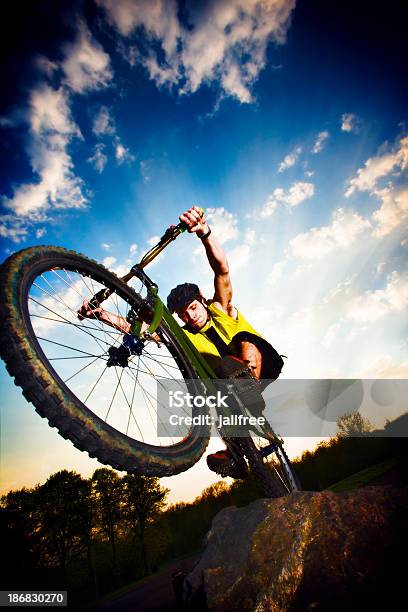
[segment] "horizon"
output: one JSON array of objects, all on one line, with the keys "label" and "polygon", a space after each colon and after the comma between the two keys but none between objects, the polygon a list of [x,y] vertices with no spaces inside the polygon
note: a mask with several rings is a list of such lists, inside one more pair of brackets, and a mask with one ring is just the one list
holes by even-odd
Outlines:
[{"label": "horizon", "polygon": [[[85,253],[121,275],[127,271],[184,210],[197,203],[206,210],[209,223],[225,249],[230,265],[235,304],[253,326],[281,353],[288,355],[283,378],[408,378],[407,308],[408,304],[408,143],[405,59],[407,55],[402,3],[339,2],[207,0],[201,2],[81,0],[57,4],[43,0],[35,6],[13,4],[5,21],[3,77],[4,94],[0,103],[1,212],[0,217],[1,261],[27,245],[54,244]],[[101,465],[53,431],[16,388],[1,362],[2,488],[13,489],[44,481],[48,474],[67,468],[87,476]],[[212,277],[200,240],[185,234],[149,267],[163,299],[178,282],[196,282],[207,296],[212,295]],[[193,468],[176,476],[160,479],[175,501],[191,500],[220,478],[206,468],[205,455],[222,447],[222,442],[211,438],[209,450]],[[287,439],[285,448],[292,459],[322,438]]]}]

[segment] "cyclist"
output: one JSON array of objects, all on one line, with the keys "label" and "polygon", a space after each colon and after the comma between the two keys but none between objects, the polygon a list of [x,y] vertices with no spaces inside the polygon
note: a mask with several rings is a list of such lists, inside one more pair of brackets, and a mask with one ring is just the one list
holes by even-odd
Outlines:
[{"label": "cyclist", "polygon": [[[183,329],[191,341],[220,378],[238,377],[250,372],[254,379],[275,379],[278,375],[276,371],[277,359],[283,363],[271,345],[262,338],[232,303],[233,292],[226,255],[219,242],[203,216],[201,208],[194,206],[178,217],[186,224],[189,233],[195,233],[202,242],[205,249],[208,261],[214,273],[214,294],[212,300],[206,300],[195,283],[185,283],[177,286],[170,293],[167,299],[168,308],[172,313],[176,312],[185,325]],[[246,463],[234,461],[231,451],[228,447],[207,457],[207,464],[210,469],[224,476],[228,475],[237,478],[246,476]],[[233,447],[234,442],[229,440],[228,445]],[[259,402],[264,406],[261,396]]]},{"label": "cyclist", "polygon": [[[206,300],[195,283],[185,283],[177,286],[170,293],[167,299],[167,306],[172,313],[176,312],[185,325],[183,329],[191,341],[220,378],[232,378],[251,375],[258,389],[259,401],[251,405],[265,407],[260,392],[262,379],[275,379],[279,374],[283,361],[269,343],[262,338],[232,303],[233,292],[230,278],[228,262],[224,251],[202,214],[202,209],[194,205],[178,217],[186,225],[189,233],[195,234],[202,242],[205,249],[208,261],[214,273],[214,294],[212,300]],[[239,460],[240,453],[233,453],[229,447],[207,456],[208,467],[219,474],[236,478],[244,478],[248,475],[245,462]],[[79,317],[96,318],[125,333],[129,333],[132,327],[125,319],[101,308],[90,309],[87,299],[78,311]],[[234,440],[228,439],[228,446],[234,447]]]}]

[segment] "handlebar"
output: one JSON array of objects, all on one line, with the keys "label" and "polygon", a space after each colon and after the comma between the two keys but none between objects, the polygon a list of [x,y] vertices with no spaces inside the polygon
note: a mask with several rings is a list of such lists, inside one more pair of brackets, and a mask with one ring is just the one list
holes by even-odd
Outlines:
[{"label": "handlebar", "polygon": [[[178,223],[180,224],[169,226],[157,244],[150,249],[142,258],[139,263],[132,267],[130,271],[121,278],[123,282],[128,283],[140,271],[150,263],[173,241],[182,233],[186,231],[189,227],[183,222]],[[99,308],[102,302],[108,299],[113,292],[113,291],[107,288],[104,288],[96,293],[89,302],[89,306],[93,309]],[[203,208],[201,208],[201,218],[204,216],[205,212]]]}]

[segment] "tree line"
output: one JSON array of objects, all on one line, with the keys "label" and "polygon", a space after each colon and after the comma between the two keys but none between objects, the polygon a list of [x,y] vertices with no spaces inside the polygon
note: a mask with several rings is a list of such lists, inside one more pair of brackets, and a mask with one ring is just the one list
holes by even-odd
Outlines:
[{"label": "tree line", "polygon": [[[180,502],[166,507],[166,500],[169,490],[162,487],[158,478],[129,474],[122,476],[110,468],[98,468],[88,480],[73,471],[63,470],[51,475],[44,484],[9,492],[0,499],[0,531],[3,545],[5,568],[2,574],[3,589],[65,589],[70,591],[70,601],[89,601],[152,572],[165,562],[199,550],[211,525],[213,517],[225,506],[243,506],[264,495],[255,479],[236,481],[229,485],[224,481],[217,482],[206,489],[191,503]],[[370,424],[356,412],[339,419],[337,436],[319,444],[314,451],[307,451],[293,463],[304,490],[321,490],[362,469],[396,455],[407,453],[407,438],[375,436]]]},{"label": "tree line", "polygon": [[80,599],[95,597],[118,586],[127,580],[140,577],[149,573],[158,556],[156,550],[161,544],[156,538],[155,546],[151,546],[151,531],[164,506],[169,490],[161,487],[159,479],[130,474],[121,477],[113,469],[99,467],[88,480],[74,471],[63,470],[51,475],[44,484],[9,492],[1,498],[0,511],[0,530],[3,547],[5,568],[2,575],[3,588],[28,589],[68,588],[77,593]]}]

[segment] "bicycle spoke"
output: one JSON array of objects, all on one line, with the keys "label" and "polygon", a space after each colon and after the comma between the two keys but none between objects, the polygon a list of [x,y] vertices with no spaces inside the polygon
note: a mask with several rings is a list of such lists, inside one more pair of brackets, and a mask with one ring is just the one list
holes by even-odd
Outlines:
[{"label": "bicycle spoke", "polygon": [[[31,317],[42,319],[65,324],[66,325],[71,325],[82,330],[83,329],[87,329],[95,331],[101,331],[97,328],[93,327],[89,327],[85,325],[79,325],[72,322],[67,321],[58,319],[53,319],[55,318],[40,316],[42,315],[31,314]],[[122,332],[117,331],[116,334],[118,335],[122,335]],[[99,339],[100,341],[104,341],[105,340]]]},{"label": "bicycle spoke", "polygon": [[[106,340],[106,336],[111,336],[111,332],[107,330],[107,326],[103,324],[102,323],[97,317],[95,321],[99,322],[99,326],[97,329],[103,333],[105,337],[105,342]],[[88,291],[92,296],[96,294],[97,292],[94,287],[92,280],[92,278],[90,278],[92,288],[90,291],[89,289],[85,282],[85,279],[84,279],[81,274],[81,279],[83,282]],[[116,340],[114,337],[114,344],[117,342],[118,338],[117,336]]]},{"label": "bicycle spoke", "polygon": [[38,336],[37,337],[38,339],[46,342],[60,346],[67,349],[82,353],[90,357],[94,357],[101,358],[104,356],[102,355],[95,355],[66,345],[49,339]]},{"label": "bicycle spoke", "polygon": [[105,366],[104,370],[102,372],[86,397],[83,401],[84,404],[86,404],[89,399],[89,398],[100,381],[102,377],[108,369],[108,366]]},{"label": "bicycle spoke", "polygon": [[118,383],[124,396],[125,400],[128,405],[130,409],[130,411],[134,419],[136,426],[138,429],[142,439],[142,441],[144,441],[144,437],[142,431],[141,431],[139,426],[133,413],[132,412],[131,406],[125,393],[123,387],[121,383],[121,377],[119,378],[115,367],[115,373],[118,379]]},{"label": "bicycle spoke", "polygon": [[105,422],[107,422],[107,419],[115,398],[117,391],[119,387],[120,383],[123,373],[123,368],[120,375],[120,376],[118,380],[118,383],[116,387],[109,406],[108,411],[105,418]]},{"label": "bicycle spoke", "polygon": [[[137,373],[134,384],[130,410],[129,415],[126,431],[126,435],[128,435],[129,428],[130,422],[130,417],[132,413],[133,415],[133,405],[136,389],[137,384],[138,380],[138,373]],[[140,361],[140,356],[139,359]]]},{"label": "bicycle spoke", "polygon": [[[146,358],[150,359],[161,366],[164,370],[167,367],[169,367],[177,371],[178,372],[180,371],[178,367],[168,364],[166,366],[163,364],[158,360],[152,357],[151,354],[147,353],[143,353],[143,356]],[[167,371],[166,369],[166,373],[169,374],[171,373],[167,372]]]},{"label": "bicycle spoke", "polygon": [[[148,395],[154,399],[155,401],[157,398],[155,397],[146,389],[139,383],[140,389],[145,391],[147,395]],[[168,410],[168,406],[167,408],[164,404],[158,402],[158,399],[157,402],[158,403],[163,407],[163,408]],[[127,368],[126,371],[131,377],[135,378],[134,374],[129,373],[129,371]],[[136,371],[135,367],[134,369],[133,367],[132,370]],[[139,371],[143,373],[143,371],[139,370]]]},{"label": "bicycle spoke", "polygon": [[[64,317],[47,306],[36,300],[33,297],[29,296],[29,299],[35,303],[41,306],[52,313],[53,314],[61,318],[63,322],[68,323],[66,324],[72,325],[87,335],[91,337],[96,341],[99,346],[103,351],[103,347],[100,346],[98,340],[91,334],[84,329],[83,329],[81,325],[76,324],[64,318]],[[95,328],[96,331],[100,331],[99,329]]]},{"label": "bicycle spoke", "polygon": [[[124,333],[95,316],[78,319],[78,309],[85,300],[89,300],[107,286],[106,281],[77,267],[68,268],[61,266],[41,272],[34,281],[28,297],[31,305],[30,314],[37,338],[49,362],[56,370],[60,378],[80,401],[112,427],[147,444],[160,445],[175,444],[181,436],[171,436],[164,422],[164,436],[159,438],[157,434],[157,408],[170,415],[171,411],[157,396],[158,390],[163,389],[166,381],[173,381],[183,389],[178,355],[172,355],[173,342],[159,329],[161,340],[160,346],[150,342],[145,346],[141,355],[130,354],[120,365],[121,352],[117,360],[110,348],[120,349]],[[108,285],[111,292],[103,305],[105,311],[126,321],[130,310],[134,307],[133,298]],[[141,300],[147,298],[147,290],[142,281],[137,289]],[[188,408],[183,406],[182,412],[190,416]]]},{"label": "bicycle spoke", "polygon": [[66,383],[71,380],[80,373],[84,371],[86,369],[91,365],[97,361],[98,359],[102,357],[103,356],[96,356],[96,357],[93,361],[86,365],[66,379],[63,381]]}]

